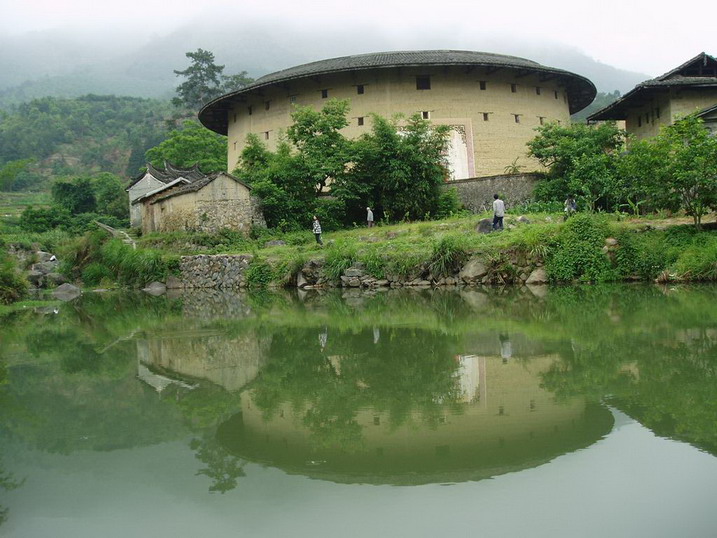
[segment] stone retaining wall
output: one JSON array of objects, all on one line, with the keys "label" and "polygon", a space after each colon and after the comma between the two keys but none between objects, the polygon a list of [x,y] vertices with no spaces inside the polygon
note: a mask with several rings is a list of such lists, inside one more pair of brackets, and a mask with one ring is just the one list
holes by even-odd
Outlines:
[{"label": "stone retaining wall", "polygon": [[453,181],[446,183],[444,189],[456,188],[459,199],[467,209],[474,213],[479,213],[492,210],[493,195],[497,193],[502,197],[508,210],[513,206],[519,205],[531,200],[535,185],[539,178],[538,174],[517,174],[513,175],[498,175],[494,176]]},{"label": "stone retaining wall", "polygon": [[182,287],[189,288],[224,288],[229,289],[246,287],[245,273],[254,256],[249,255],[199,255],[197,256],[182,256],[180,263],[181,275],[180,279]]}]

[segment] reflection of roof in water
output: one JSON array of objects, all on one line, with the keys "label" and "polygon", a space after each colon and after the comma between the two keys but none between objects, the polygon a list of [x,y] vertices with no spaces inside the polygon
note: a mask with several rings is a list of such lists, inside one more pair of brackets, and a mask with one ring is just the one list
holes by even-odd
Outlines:
[{"label": "reflection of roof in water", "polygon": [[569,422],[563,422],[551,429],[534,433],[528,423],[524,438],[507,440],[483,435],[468,436],[453,445],[421,446],[426,440],[419,431],[410,450],[393,447],[385,450],[364,445],[350,452],[337,449],[326,449],[319,446],[289,446],[285,439],[264,430],[254,429],[246,424],[240,412],[219,427],[217,437],[220,443],[238,457],[279,468],[289,473],[341,483],[361,483],[407,485],[478,480],[538,466],[559,456],[591,445],[609,433],[613,424],[613,416],[607,408],[597,403],[587,403],[581,413]]}]

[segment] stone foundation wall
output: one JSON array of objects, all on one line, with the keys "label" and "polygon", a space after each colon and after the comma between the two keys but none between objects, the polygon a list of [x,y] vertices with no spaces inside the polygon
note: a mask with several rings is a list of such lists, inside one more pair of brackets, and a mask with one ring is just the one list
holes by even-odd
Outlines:
[{"label": "stone foundation wall", "polygon": [[185,288],[217,288],[232,289],[246,287],[245,272],[254,257],[250,255],[199,255],[197,256],[182,256],[180,263],[180,278],[181,286]]},{"label": "stone foundation wall", "polygon": [[455,188],[463,205],[473,213],[479,213],[492,210],[493,195],[497,193],[502,197],[509,212],[512,206],[519,205],[531,200],[535,185],[539,178],[538,174],[517,174],[513,175],[498,175],[494,176],[453,181],[444,184],[445,189]]}]

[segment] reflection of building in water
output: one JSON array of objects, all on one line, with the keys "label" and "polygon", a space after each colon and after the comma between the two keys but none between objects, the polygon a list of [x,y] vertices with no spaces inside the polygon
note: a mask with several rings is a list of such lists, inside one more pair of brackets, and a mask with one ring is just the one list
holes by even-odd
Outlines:
[{"label": "reflection of building in water", "polygon": [[146,365],[141,362],[138,362],[138,372],[137,377],[150,386],[161,395],[162,393],[168,386],[173,385],[189,390],[193,390],[198,385],[186,383],[180,380],[171,378],[151,371]]},{"label": "reflection of building in water", "polygon": [[143,339],[137,339],[137,349],[140,365],[149,366],[155,373],[169,372],[185,377],[210,381],[230,391],[239,390],[255,378],[264,362],[267,349],[272,337],[259,338],[254,332],[229,337],[225,332],[217,330],[190,329],[164,332],[150,335]]},{"label": "reflection of building in water", "polygon": [[[541,464],[557,456],[592,444],[610,431],[613,417],[605,407],[579,398],[557,403],[551,394],[541,388],[541,374],[549,369],[559,358],[551,356],[504,363],[500,356],[484,357],[465,355],[458,357],[459,367],[456,382],[460,388],[462,404],[445,405],[437,416],[427,417],[417,410],[401,425],[393,424],[390,412],[367,408],[358,409],[354,418],[360,430],[359,438],[309,430],[304,419],[311,409],[297,410],[285,402],[268,420],[255,404],[252,390],[242,394],[242,412],[221,426],[218,435],[221,442],[239,456],[273,465],[288,471],[344,482],[362,481],[380,483],[412,483],[477,479]],[[318,467],[306,462],[322,462]]]}]

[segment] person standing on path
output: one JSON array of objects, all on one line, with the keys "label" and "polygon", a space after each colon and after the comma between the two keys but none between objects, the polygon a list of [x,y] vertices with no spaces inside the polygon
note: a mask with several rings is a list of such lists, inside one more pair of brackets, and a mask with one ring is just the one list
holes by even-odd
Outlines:
[{"label": "person standing on path", "polygon": [[321,237],[322,232],[320,223],[318,218],[315,214],[313,217],[312,230],[315,236],[316,240],[316,241],[319,245],[323,245],[323,243]]},{"label": "person standing on path", "polygon": [[367,225],[369,228],[374,226],[374,216],[372,211],[370,207],[366,207],[367,213]]},{"label": "person standing on path", "polygon": [[503,230],[503,220],[505,213],[505,206],[503,201],[498,194],[494,194],[493,209],[494,213],[493,222],[493,230]]}]

